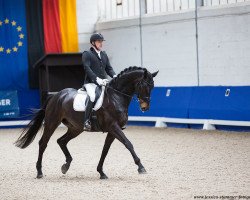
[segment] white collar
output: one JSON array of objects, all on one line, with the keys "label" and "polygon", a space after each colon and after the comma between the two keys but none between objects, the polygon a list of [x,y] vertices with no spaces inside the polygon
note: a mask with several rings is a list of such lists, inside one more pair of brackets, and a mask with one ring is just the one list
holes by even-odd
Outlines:
[{"label": "white collar", "polygon": [[100,56],[100,52],[102,51],[95,49],[97,48],[93,47],[97,54]]}]

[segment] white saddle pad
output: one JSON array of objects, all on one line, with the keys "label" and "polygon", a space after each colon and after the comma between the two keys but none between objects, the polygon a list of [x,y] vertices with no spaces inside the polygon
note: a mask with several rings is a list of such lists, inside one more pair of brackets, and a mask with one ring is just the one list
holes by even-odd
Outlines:
[{"label": "white saddle pad", "polygon": [[[74,96],[73,109],[76,111],[85,111],[86,107],[85,103],[87,98],[87,92],[80,89],[79,89],[75,97]],[[93,110],[97,111],[102,105],[104,97],[104,93],[105,87],[102,87],[102,91],[100,96],[96,102],[95,106],[94,106]]]}]

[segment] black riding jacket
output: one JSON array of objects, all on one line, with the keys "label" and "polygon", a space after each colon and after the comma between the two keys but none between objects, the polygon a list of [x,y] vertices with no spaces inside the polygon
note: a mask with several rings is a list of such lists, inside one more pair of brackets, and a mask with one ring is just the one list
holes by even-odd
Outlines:
[{"label": "black riding jacket", "polygon": [[94,83],[97,84],[96,81],[97,77],[102,78],[100,79],[105,79],[107,78],[107,74],[111,77],[112,77],[116,74],[110,64],[109,59],[105,51],[100,51],[101,59],[99,57],[97,53],[93,47],[91,47],[89,51],[84,51],[82,55],[82,59],[83,65],[85,72],[85,77],[84,84],[90,83]]}]

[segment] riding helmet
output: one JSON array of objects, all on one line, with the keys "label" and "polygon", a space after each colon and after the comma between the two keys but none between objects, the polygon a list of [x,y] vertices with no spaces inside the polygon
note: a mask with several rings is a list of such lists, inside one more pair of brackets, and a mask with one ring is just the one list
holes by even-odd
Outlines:
[{"label": "riding helmet", "polygon": [[90,40],[91,45],[92,43],[93,42],[94,42],[98,40],[105,41],[104,38],[101,33],[95,33],[91,35]]}]

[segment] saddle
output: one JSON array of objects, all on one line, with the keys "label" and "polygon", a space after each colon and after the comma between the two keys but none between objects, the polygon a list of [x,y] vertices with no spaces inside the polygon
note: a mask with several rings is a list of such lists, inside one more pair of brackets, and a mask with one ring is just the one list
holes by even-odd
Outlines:
[{"label": "saddle", "polygon": [[[77,93],[74,98],[73,104],[73,108],[75,111],[84,112],[86,108],[86,103],[89,97],[87,94],[87,92],[82,88],[78,90]],[[93,110],[96,111],[101,107],[103,102],[104,96],[105,87],[101,87],[101,90],[100,88],[98,93],[97,91],[95,102],[95,106],[94,104]]]}]

